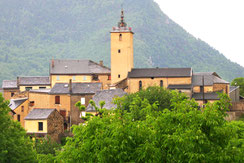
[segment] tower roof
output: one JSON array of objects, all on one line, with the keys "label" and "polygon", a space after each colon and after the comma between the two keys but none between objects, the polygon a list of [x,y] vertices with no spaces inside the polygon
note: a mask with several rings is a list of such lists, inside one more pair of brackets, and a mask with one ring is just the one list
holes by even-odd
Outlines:
[{"label": "tower roof", "polygon": [[113,27],[112,31],[110,32],[117,32],[121,33],[122,32],[129,32],[133,33],[132,30],[132,28],[131,27],[127,27],[127,24],[124,20],[124,11],[122,7],[121,11],[121,15],[119,23],[118,21],[118,26],[117,27]]}]

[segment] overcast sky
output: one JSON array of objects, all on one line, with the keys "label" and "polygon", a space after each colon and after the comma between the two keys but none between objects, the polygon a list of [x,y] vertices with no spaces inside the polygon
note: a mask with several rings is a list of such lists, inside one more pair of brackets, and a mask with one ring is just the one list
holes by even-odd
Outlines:
[{"label": "overcast sky", "polygon": [[225,55],[229,59],[240,64],[240,65],[244,66],[244,0],[155,0],[159,5],[163,12],[167,15],[173,20],[187,31],[196,37],[206,42],[213,47]]}]

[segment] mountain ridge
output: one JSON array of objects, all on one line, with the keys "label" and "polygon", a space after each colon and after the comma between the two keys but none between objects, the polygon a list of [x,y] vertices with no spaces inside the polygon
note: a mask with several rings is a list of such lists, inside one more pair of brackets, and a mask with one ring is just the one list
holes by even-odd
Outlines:
[{"label": "mountain ridge", "polygon": [[70,1],[60,0],[23,0],[20,2],[17,0],[2,0],[0,3],[0,10],[2,11],[0,15],[0,32],[0,70],[0,82],[4,79],[14,79],[18,76],[43,75],[48,75],[49,60],[53,58],[58,59],[88,59],[96,61],[103,60],[106,65],[110,66],[110,32],[113,26],[116,26],[120,18],[120,4],[123,3],[125,12],[125,20],[135,33],[134,40],[134,61],[135,67],[192,67],[194,72],[203,71],[215,71],[226,80],[230,81],[236,77],[244,76],[244,67],[232,62],[206,43],[194,37],[163,13],[157,4],[152,0],[120,0],[115,2],[112,0],[106,0],[102,1],[96,0],[91,1],[85,0],[74,0]]}]

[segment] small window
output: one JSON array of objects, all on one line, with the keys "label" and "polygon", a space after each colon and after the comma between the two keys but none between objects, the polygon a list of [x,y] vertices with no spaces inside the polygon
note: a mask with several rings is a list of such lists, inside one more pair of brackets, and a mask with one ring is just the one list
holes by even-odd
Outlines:
[{"label": "small window", "polygon": [[118,53],[121,53],[121,50],[119,48]]},{"label": "small window", "polygon": [[109,75],[108,78],[108,80],[111,80],[111,75]]},{"label": "small window", "polygon": [[28,91],[32,89],[32,87],[25,87],[25,90]]},{"label": "small window", "polygon": [[56,80],[59,81],[60,79],[60,77],[58,76],[56,76]]},{"label": "small window", "polygon": [[118,78],[120,78],[120,74],[119,73]]},{"label": "small window", "polygon": [[154,79],[154,77],[151,77],[151,79]]},{"label": "small window", "polygon": [[72,78],[74,82],[76,80],[76,76],[74,76]]},{"label": "small window", "polygon": [[17,118],[17,119],[20,123],[20,115],[18,113]]},{"label": "small window", "polygon": [[139,90],[143,89],[142,88],[142,81],[139,81]]},{"label": "small window", "polygon": [[38,122],[38,129],[39,131],[43,131],[43,122]]},{"label": "small window", "polygon": [[160,80],[160,87],[163,87],[163,80]]},{"label": "small window", "polygon": [[83,80],[86,81],[87,79],[87,77],[85,76],[83,76]]},{"label": "small window", "polygon": [[11,91],[11,97],[15,96],[14,95],[13,91],[12,93]]},{"label": "small window", "polygon": [[55,96],[55,104],[60,104],[60,96]]},{"label": "small window", "polygon": [[21,112],[24,112],[24,106],[21,106]]},{"label": "small window", "polygon": [[34,104],[34,101],[30,101],[29,107],[30,105],[31,107],[34,106],[35,102]]},{"label": "small window", "polygon": [[119,37],[119,41],[122,41],[122,34],[120,34]]},{"label": "small window", "polygon": [[46,89],[46,87],[39,87],[39,89]]},{"label": "small window", "polygon": [[99,80],[98,75],[93,75],[92,78],[92,80],[97,81]]},{"label": "small window", "polygon": [[81,100],[81,104],[84,105],[85,105],[85,97],[82,97]]}]

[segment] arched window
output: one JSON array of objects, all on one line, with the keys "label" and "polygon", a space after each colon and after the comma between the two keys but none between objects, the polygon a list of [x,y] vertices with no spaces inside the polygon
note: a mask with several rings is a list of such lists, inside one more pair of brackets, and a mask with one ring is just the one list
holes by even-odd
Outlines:
[{"label": "arched window", "polygon": [[160,87],[163,87],[163,80],[160,80]]},{"label": "arched window", "polygon": [[142,88],[142,81],[139,81],[139,90],[143,89]]},{"label": "arched window", "polygon": [[120,34],[119,37],[119,41],[122,41],[122,34]]}]

